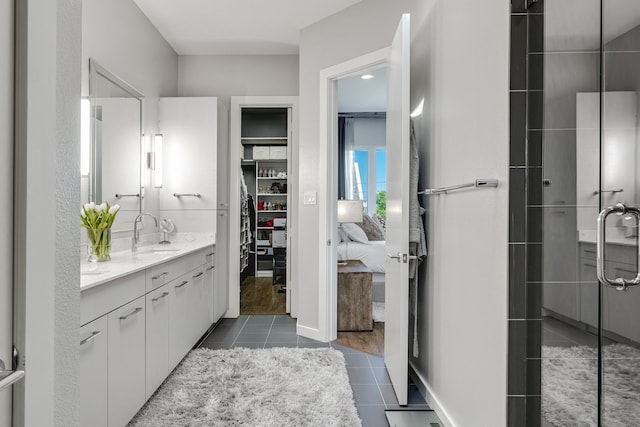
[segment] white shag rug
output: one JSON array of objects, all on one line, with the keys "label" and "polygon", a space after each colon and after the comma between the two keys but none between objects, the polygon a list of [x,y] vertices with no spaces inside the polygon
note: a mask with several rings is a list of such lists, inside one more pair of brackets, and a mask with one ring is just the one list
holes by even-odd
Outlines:
[{"label": "white shag rug", "polygon": [[383,302],[373,302],[372,305],[372,317],[374,322],[384,322],[385,308],[385,303]]},{"label": "white shag rug", "polygon": [[128,425],[149,427],[256,426],[266,427],[299,426],[361,426],[354,403],[343,354],[331,348],[286,348],[254,349],[238,348],[226,350],[215,350],[201,348],[191,351]]},{"label": "white shag rug", "polygon": [[[542,377],[542,412],[547,421],[558,427],[583,426],[597,426],[597,349],[586,346],[564,347],[543,346]],[[624,344],[612,344],[604,347],[603,363],[604,371],[603,387],[605,403],[604,421],[607,427],[617,427],[640,426],[640,350]]]}]

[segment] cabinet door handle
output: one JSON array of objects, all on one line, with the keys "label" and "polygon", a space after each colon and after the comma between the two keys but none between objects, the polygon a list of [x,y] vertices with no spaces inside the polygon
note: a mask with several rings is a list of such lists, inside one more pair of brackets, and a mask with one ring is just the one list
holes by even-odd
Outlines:
[{"label": "cabinet door handle", "polygon": [[189,282],[187,281],[183,281],[182,283],[176,286],[175,285],[175,289],[178,289],[184,286]]},{"label": "cabinet door handle", "polygon": [[195,279],[203,275],[202,271],[201,273],[200,271],[199,273],[191,277],[194,279]]},{"label": "cabinet door handle", "polygon": [[153,276],[152,279],[152,280],[156,280],[164,276],[169,274],[169,272],[164,272],[162,273],[157,276]]},{"label": "cabinet door handle", "polygon": [[85,338],[80,341],[80,346],[82,346],[89,342],[94,340],[94,339],[102,333],[102,331],[93,331],[89,336]]},{"label": "cabinet door handle", "polygon": [[207,268],[206,271],[209,271],[214,269],[215,267],[216,266],[211,266]]},{"label": "cabinet door handle", "polygon": [[215,255],[215,252],[211,252],[211,253],[206,254],[206,257],[209,257]]},{"label": "cabinet door handle", "polygon": [[152,299],[152,302],[156,302],[164,298],[170,294],[168,292],[164,292],[159,296],[155,298]]},{"label": "cabinet door handle", "polygon": [[118,318],[121,320],[125,320],[143,310],[143,308],[141,307],[136,307],[134,310],[127,314]]}]

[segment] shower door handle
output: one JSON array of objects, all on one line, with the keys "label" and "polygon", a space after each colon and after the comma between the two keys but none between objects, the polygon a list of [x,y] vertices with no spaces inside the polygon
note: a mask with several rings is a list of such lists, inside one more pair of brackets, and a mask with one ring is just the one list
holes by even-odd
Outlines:
[{"label": "shower door handle", "polygon": [[[640,285],[640,271],[638,271],[634,279],[629,279],[619,278],[611,279],[606,276],[606,268],[605,264],[606,258],[606,218],[613,213],[620,215],[630,214],[634,216],[640,225],[640,209],[633,207],[629,207],[621,203],[619,203],[614,206],[608,207],[602,210],[598,216],[597,221],[596,253],[597,262],[596,267],[598,280],[605,285],[612,287],[622,291],[630,287],[634,287]],[[636,269],[640,268],[640,251],[636,248],[638,260]]]}]

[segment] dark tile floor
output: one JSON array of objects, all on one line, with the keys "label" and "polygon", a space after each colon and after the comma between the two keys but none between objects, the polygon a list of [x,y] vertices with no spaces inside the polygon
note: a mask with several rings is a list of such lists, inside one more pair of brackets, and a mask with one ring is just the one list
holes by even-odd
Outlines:
[{"label": "dark tile floor", "polygon": [[[371,355],[333,343],[323,343],[296,335],[296,320],[286,315],[253,315],[241,316],[236,319],[223,319],[213,332],[202,341],[201,346],[214,349],[222,349],[238,347],[257,348],[284,347],[330,347],[343,352],[356,406],[364,427],[389,427],[384,414],[385,409],[401,409],[398,403],[385,367],[383,357]],[[405,409],[430,409],[414,385],[410,385],[409,396],[409,404]]]}]

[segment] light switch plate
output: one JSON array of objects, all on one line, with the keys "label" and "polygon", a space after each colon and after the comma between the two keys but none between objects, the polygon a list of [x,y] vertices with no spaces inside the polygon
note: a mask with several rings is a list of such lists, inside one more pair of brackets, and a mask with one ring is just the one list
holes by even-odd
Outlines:
[{"label": "light switch plate", "polygon": [[313,205],[317,204],[317,193],[315,192],[304,192],[304,204],[307,205]]}]

